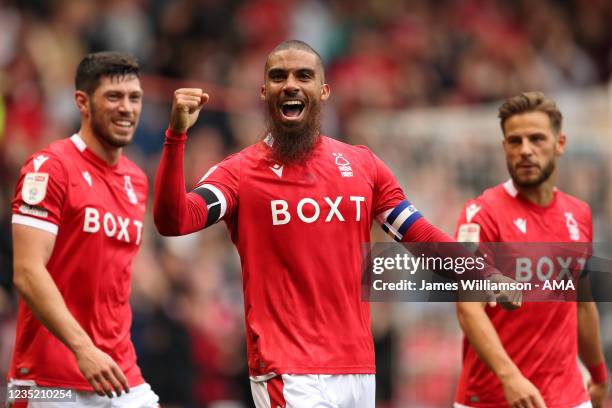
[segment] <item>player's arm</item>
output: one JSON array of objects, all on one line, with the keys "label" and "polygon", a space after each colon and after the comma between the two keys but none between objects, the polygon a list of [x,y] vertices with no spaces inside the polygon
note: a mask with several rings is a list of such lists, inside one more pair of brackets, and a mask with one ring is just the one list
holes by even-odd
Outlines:
[{"label": "player's arm", "polygon": [[520,371],[508,355],[492,323],[484,309],[485,304],[480,302],[457,302],[457,316],[461,327],[472,347],[487,366],[491,369],[501,382],[506,399],[511,407],[545,407],[544,401],[539,391]]},{"label": "player's arm", "polygon": [[37,318],[48,330],[71,350],[75,356],[80,371],[98,394],[112,396],[112,389],[120,396],[122,389],[129,393],[128,381],[119,367],[110,356],[98,349],[67,308],[63,298],[48,271],[46,265],[51,255],[55,241],[55,235],[43,230],[20,224],[13,224],[12,230],[14,253],[14,285],[32,312]]},{"label": "player's arm", "polygon": [[[405,199],[393,208],[383,212],[377,217],[384,231],[393,237],[396,241],[406,243],[426,243],[418,246],[420,252],[430,256],[458,258],[470,258],[474,255],[461,245],[453,245],[456,241],[423,218],[419,211]],[[467,271],[461,275],[456,274],[454,270],[437,269],[433,271],[450,279],[481,279],[485,278],[497,283],[508,283],[515,282],[510,278],[506,277],[490,265],[486,264],[484,270],[477,270]],[[491,306],[495,306],[498,300],[505,309],[514,310],[522,305],[522,292],[514,290],[502,290],[495,293],[491,292],[486,296],[490,302]],[[415,249],[414,244],[409,250]]]},{"label": "player's arm", "polygon": [[175,90],[170,119],[160,163],[155,179],[154,200],[154,221],[159,232],[163,235],[171,236],[182,235],[197,231],[210,224],[209,220],[208,207],[215,203],[208,203],[198,194],[186,192],[184,173],[184,148],[187,137],[186,132],[195,123],[202,108],[208,100],[209,96],[200,89],[194,88],[185,88]]},{"label": "player's arm", "polygon": [[[599,330],[599,317],[596,305],[593,301],[579,301],[577,305],[578,329],[578,345],[579,357],[591,374],[591,379],[589,383],[588,389],[593,407],[598,408],[603,407],[608,391],[608,373],[602,348]],[[580,299],[590,299],[590,283],[588,274],[581,277],[579,285],[580,295]]]}]

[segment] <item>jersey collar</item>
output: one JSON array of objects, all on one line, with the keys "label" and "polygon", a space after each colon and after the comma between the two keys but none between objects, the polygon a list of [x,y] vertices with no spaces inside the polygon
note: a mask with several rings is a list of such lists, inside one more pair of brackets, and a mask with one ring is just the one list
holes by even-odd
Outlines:
[{"label": "jersey collar", "polygon": [[86,148],[87,147],[85,143],[78,133],[74,133],[70,138],[70,139],[80,152],[84,152]]},{"label": "jersey collar", "polygon": [[553,187],[553,198],[551,202],[547,205],[542,207],[522,197],[519,197],[516,187],[511,179],[510,179],[503,183],[504,190],[512,197],[518,199],[528,205],[540,211],[548,209],[553,207],[555,203],[557,198],[557,194],[558,190],[557,187]]},{"label": "jersey collar", "polygon": [[113,165],[109,165],[108,163],[88,149],[86,144],[79,134],[75,132],[70,138],[71,141],[79,151],[85,157],[90,161],[93,161],[97,165],[108,169],[115,170],[119,167],[119,162]]}]

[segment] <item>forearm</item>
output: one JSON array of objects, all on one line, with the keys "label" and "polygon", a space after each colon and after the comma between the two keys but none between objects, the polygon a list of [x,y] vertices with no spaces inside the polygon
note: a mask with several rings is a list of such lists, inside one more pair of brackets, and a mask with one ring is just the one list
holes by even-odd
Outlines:
[{"label": "forearm", "polygon": [[577,307],[578,309],[578,341],[579,355],[582,362],[588,367],[592,367],[604,362],[604,356],[602,350],[599,329],[599,318],[597,309],[594,302],[579,302]]},{"label": "forearm", "polygon": [[200,197],[194,194],[188,194],[185,189],[184,166],[184,150],[186,139],[186,134],[177,134],[167,131],[162,155],[155,179],[154,204],[154,219],[156,227],[161,234],[171,236],[189,234],[205,227],[207,216],[206,205]]},{"label": "forearm", "polygon": [[80,350],[93,345],[91,338],[79,324],[67,307],[61,294],[44,265],[33,265],[15,265],[14,284],[21,296],[37,319],[57,338],[63,343],[74,353]]},{"label": "forearm", "polygon": [[517,374],[522,375],[519,369],[507,354],[499,337],[493,325],[485,312],[482,304],[474,302],[459,302],[457,305],[457,312],[459,323],[469,342],[480,358],[493,372],[502,382],[507,378]]}]

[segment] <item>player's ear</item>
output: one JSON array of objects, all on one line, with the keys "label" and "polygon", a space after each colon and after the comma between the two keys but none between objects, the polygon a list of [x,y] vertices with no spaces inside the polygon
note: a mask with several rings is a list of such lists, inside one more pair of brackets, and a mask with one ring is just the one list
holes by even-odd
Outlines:
[{"label": "player's ear", "polygon": [[85,92],[78,90],[75,93],[75,102],[78,109],[82,116],[85,116],[89,114],[89,97]]},{"label": "player's ear", "polygon": [[326,101],[329,97],[331,92],[331,88],[330,88],[329,84],[323,84],[321,91],[321,99],[322,101]]},{"label": "player's ear", "polygon": [[557,156],[562,156],[560,155],[564,154],[566,143],[566,135],[562,133],[560,133],[556,136],[555,147],[555,152]]},{"label": "player's ear", "polygon": [[260,93],[260,99],[263,101],[267,100],[266,99],[266,95],[265,84],[261,86]]}]

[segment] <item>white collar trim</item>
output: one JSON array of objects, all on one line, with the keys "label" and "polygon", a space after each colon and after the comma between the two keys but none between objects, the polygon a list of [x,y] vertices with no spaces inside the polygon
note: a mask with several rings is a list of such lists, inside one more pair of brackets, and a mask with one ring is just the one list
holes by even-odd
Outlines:
[{"label": "white collar trim", "polygon": [[514,185],[512,179],[509,179],[503,184],[504,188],[506,191],[510,196],[515,197],[518,195],[518,191]]},{"label": "white collar trim", "polygon": [[80,152],[84,152],[84,151],[87,147],[85,143],[78,133],[74,133],[70,138],[71,140]]},{"label": "white collar trim", "polygon": [[[515,186],[512,180],[513,179],[510,179],[503,183],[504,188],[508,194],[512,196],[513,197],[517,197],[518,193],[518,191]],[[554,185],[553,190],[554,192],[558,191],[557,187],[555,186]]]},{"label": "white collar trim", "polygon": [[270,147],[272,147],[274,140],[273,136],[270,133],[265,137],[264,142],[265,143]]}]

